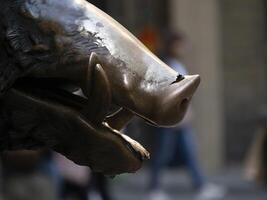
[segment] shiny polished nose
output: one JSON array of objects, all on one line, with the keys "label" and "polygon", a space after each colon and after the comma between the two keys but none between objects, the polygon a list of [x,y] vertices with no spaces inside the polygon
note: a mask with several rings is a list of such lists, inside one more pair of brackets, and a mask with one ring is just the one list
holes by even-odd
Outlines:
[{"label": "shiny polished nose", "polygon": [[172,90],[173,90],[170,95],[174,98],[178,100],[181,100],[181,104],[184,100],[190,100],[194,94],[200,83],[200,76],[198,75],[189,75],[183,77],[185,78],[180,81],[172,84],[171,86],[175,88],[171,89]]},{"label": "shiny polished nose", "polygon": [[158,112],[157,116],[162,116],[157,119],[155,119],[155,123],[160,125],[161,126],[173,126],[175,125],[182,120],[185,114],[191,99],[193,95],[198,87],[200,83],[200,76],[198,75],[193,75],[189,76],[184,76],[184,78],[170,85],[161,95],[159,103]]}]

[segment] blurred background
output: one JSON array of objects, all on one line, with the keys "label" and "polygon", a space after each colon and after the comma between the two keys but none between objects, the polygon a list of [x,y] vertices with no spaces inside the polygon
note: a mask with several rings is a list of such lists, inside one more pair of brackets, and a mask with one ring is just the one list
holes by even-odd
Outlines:
[{"label": "blurred background", "polygon": [[[91,0],[89,1],[109,14],[126,27],[155,53],[159,55],[164,45],[163,35],[170,30],[183,35],[183,41],[186,41],[186,50],[183,54],[182,62],[190,74],[200,74],[202,82],[193,100],[193,117],[192,124],[196,145],[195,156],[207,180],[213,184],[221,199],[246,200],[260,200],[267,199],[267,188],[260,182],[256,182],[258,166],[254,166],[257,161],[255,152],[262,153],[256,148],[261,146],[263,139],[259,139],[257,131],[261,126],[259,120],[266,104],[267,96],[267,62],[266,58],[267,36],[267,0],[204,0],[200,1],[194,0]],[[70,167],[74,173],[81,172],[81,176],[89,178],[78,183],[81,178],[72,185],[72,183],[65,184],[67,192],[76,187],[75,184],[79,186],[75,191],[91,191],[86,199],[95,200],[100,200],[101,196],[98,191],[102,191],[102,199],[127,200],[152,199],[156,200],[173,199],[196,199],[198,192],[192,187],[190,175],[178,166],[170,167],[167,163],[160,176],[160,189],[153,194],[149,187],[151,179],[151,167],[148,161],[143,169],[134,175],[123,175],[110,180],[98,175],[93,175],[86,169],[78,169]],[[152,152],[152,160],[155,151],[158,147],[155,141],[157,130],[148,126],[142,122],[135,120],[133,124],[129,125],[126,132],[139,141]],[[71,170],[64,174],[55,171],[61,171],[64,161],[60,160],[58,169],[53,170],[49,167],[49,173],[55,172],[59,177],[55,182],[59,184],[62,180],[76,179],[71,177]],[[64,199],[80,199],[85,198],[71,195]],[[50,153],[41,152],[42,157],[48,158]],[[4,177],[8,172],[4,168],[11,168],[3,166]],[[22,199],[24,198],[10,197],[5,199]],[[209,199],[203,196],[198,199]],[[51,192],[55,189],[46,189]],[[9,191],[4,187],[3,191]]]}]

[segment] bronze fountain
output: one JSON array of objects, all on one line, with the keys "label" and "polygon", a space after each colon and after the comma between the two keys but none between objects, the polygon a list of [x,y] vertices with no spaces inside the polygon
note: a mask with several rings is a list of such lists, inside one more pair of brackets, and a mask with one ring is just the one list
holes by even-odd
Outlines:
[{"label": "bronze fountain", "polygon": [[[1,108],[0,113],[1,151],[48,147],[64,155],[78,164],[88,166],[94,171],[110,175],[114,175],[126,172],[134,172],[140,168],[143,160],[149,158],[149,154],[139,143],[119,132],[134,116],[139,116],[152,125],[161,126],[173,126],[181,120],[194,93],[200,82],[199,76],[182,76],[167,66],[154,55],[139,41],[117,22],[102,11],[84,0],[2,0],[0,7],[0,82]],[[80,95],[76,95],[76,91],[82,91]]]}]

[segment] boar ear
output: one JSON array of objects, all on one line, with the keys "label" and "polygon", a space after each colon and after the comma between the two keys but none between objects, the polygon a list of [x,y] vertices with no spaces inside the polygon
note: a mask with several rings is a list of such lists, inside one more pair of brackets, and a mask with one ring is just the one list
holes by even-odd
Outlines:
[{"label": "boar ear", "polygon": [[88,120],[98,123],[102,123],[105,118],[108,112],[111,102],[111,90],[110,86],[109,81],[105,72],[101,65],[96,61],[97,57],[93,57],[91,56],[89,64],[89,70],[88,68],[89,73],[88,76],[90,84],[89,89],[88,91],[87,89],[85,95],[87,96],[89,101],[88,106],[83,112],[84,115],[90,119]]}]

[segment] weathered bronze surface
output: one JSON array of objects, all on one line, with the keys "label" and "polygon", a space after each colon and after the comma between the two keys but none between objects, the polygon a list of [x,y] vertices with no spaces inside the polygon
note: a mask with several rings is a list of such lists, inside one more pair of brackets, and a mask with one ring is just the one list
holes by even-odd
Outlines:
[{"label": "weathered bronze surface", "polygon": [[[152,124],[160,126],[170,126],[176,124],[182,119],[191,98],[199,84],[200,80],[198,75],[182,77],[158,59],[142,44],[123,27],[103,12],[84,0],[2,0],[0,7],[0,79],[1,109],[0,116],[1,150],[24,149],[32,149],[38,147],[47,146],[63,154],[77,163],[89,166],[95,171],[113,175],[125,172],[133,172],[140,168],[142,161],[150,156],[148,152],[138,143],[118,131],[136,114]],[[85,97],[72,94],[80,88]]]}]

